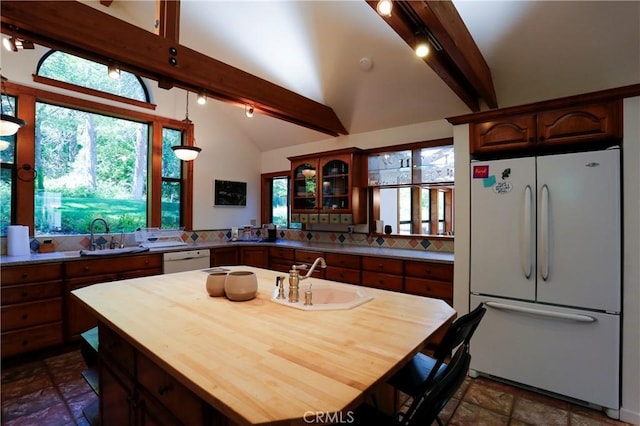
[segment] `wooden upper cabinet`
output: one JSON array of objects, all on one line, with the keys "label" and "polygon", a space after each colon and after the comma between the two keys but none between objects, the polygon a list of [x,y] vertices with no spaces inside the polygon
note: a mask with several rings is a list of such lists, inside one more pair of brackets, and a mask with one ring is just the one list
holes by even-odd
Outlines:
[{"label": "wooden upper cabinet", "polygon": [[536,116],[531,114],[503,118],[503,119],[471,124],[471,152],[489,152],[532,148],[536,142]]},{"label": "wooden upper cabinet", "polygon": [[552,151],[557,147],[574,146],[578,149],[587,148],[584,144],[622,139],[622,101],[617,101],[571,106],[563,108],[502,117],[488,121],[470,123],[470,148],[471,154],[486,154],[506,152],[518,152],[525,151],[536,152],[540,150]]},{"label": "wooden upper cabinet", "polygon": [[362,152],[356,148],[346,148],[346,149],[288,158],[291,162],[291,187],[292,213],[299,217],[301,223],[319,223],[354,224],[366,222],[366,187],[362,185]]},{"label": "wooden upper cabinet", "polygon": [[622,138],[622,103],[618,101],[604,104],[589,105],[581,108],[568,108],[538,113],[537,121],[537,135],[540,143],[567,144],[596,141],[606,139]]}]

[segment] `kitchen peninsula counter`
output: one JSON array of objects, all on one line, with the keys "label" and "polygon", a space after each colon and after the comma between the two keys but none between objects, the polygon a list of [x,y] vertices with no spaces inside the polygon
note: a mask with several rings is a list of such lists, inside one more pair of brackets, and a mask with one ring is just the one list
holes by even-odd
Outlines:
[{"label": "kitchen peninsula counter", "polygon": [[[73,291],[74,295],[89,307],[109,330],[118,334],[144,358],[148,358],[204,402],[214,422],[218,417],[239,424],[305,424],[304,418],[315,413],[340,413],[355,407],[425,345],[433,334],[453,320],[456,311],[440,300],[375,289],[366,289],[374,296],[373,300],[350,310],[322,311],[303,311],[271,302],[278,272],[236,265],[227,269],[253,271],[258,275],[259,293],[257,298],[246,302],[232,302],[224,298],[210,298],[205,290],[206,273],[194,271],[98,284]],[[301,292],[308,283],[326,281],[312,278],[301,283]]]}]

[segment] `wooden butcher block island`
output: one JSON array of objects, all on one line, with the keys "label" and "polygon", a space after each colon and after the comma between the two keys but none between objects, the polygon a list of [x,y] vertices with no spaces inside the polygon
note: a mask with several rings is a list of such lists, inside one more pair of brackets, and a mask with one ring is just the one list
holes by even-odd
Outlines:
[{"label": "wooden butcher block island", "polygon": [[[93,285],[72,292],[99,317],[101,424],[307,424],[316,420],[316,413],[345,413],[358,405],[426,344],[434,333],[448,325],[456,312],[441,300],[369,288],[374,299],[349,310],[304,311],[273,302],[276,278],[283,273],[244,266],[229,266],[229,270],[254,271],[258,278],[258,296],[251,301],[233,302],[223,297],[210,297],[205,290],[206,272],[194,271],[147,277]],[[322,279],[310,278],[300,282],[301,298],[310,283],[343,285]]]}]

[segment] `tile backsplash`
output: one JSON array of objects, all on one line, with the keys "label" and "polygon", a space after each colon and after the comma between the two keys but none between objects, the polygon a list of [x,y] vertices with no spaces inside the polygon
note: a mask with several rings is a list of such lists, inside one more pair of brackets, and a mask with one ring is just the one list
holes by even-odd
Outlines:
[{"label": "tile backsplash", "polygon": [[[334,231],[325,231],[290,229],[278,229],[277,234],[278,239],[296,241],[334,244],[347,246],[352,245],[370,247],[378,247],[453,253],[454,239],[449,239],[421,237],[399,237],[374,234],[351,233]],[[55,251],[73,251],[87,249],[89,245],[89,235],[57,235],[55,236],[37,237],[31,239],[31,248],[33,252],[37,252],[39,245],[46,240],[50,240],[55,247]],[[231,232],[229,228],[219,230],[199,230],[182,232],[182,240],[187,243],[226,242],[231,238]],[[266,230],[254,227],[251,231],[251,239],[257,239],[266,237]],[[134,234],[129,233],[125,235],[125,246],[136,245]],[[1,237],[0,242],[0,254],[6,254],[7,244],[6,237]]]}]

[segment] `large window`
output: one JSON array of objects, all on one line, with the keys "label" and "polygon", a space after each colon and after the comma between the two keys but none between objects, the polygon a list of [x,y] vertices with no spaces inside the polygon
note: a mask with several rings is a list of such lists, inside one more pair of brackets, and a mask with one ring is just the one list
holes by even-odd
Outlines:
[{"label": "large window", "polygon": [[[14,97],[29,125],[19,130],[15,138],[15,157],[10,149],[1,152],[2,164],[2,179],[0,186],[2,201],[2,231],[10,222],[33,226],[36,235],[87,233],[91,221],[97,217],[105,218],[113,231],[131,232],[140,227],[192,228],[192,163],[178,161],[170,147],[177,144],[192,144],[193,124],[128,109],[132,101],[141,107],[149,98],[139,77],[123,81],[111,89],[96,83],[108,78],[106,68],[87,76],[86,85],[97,89],[77,88],[78,92],[111,100],[104,103],[15,84],[7,84],[8,93]],[[53,65],[46,59],[57,58],[60,62],[65,55],[59,52],[60,56],[47,55],[41,62],[39,69],[48,75],[37,82],[73,90],[76,80],[63,86],[51,83],[56,74],[83,76],[85,61],[67,58],[66,66]],[[124,107],[113,105],[114,100],[122,103]]]},{"label": "large window", "polygon": [[301,223],[289,223],[290,213],[290,197],[289,192],[290,184],[289,171],[265,174],[262,175],[262,198],[261,203],[262,209],[261,218],[263,223],[274,223],[279,228],[295,228],[300,229]]},{"label": "large window", "polygon": [[35,185],[35,234],[63,233],[68,234],[88,232],[90,222],[97,217],[103,217],[114,230],[130,232],[147,224],[147,182],[148,124],[37,102],[36,106]]}]

